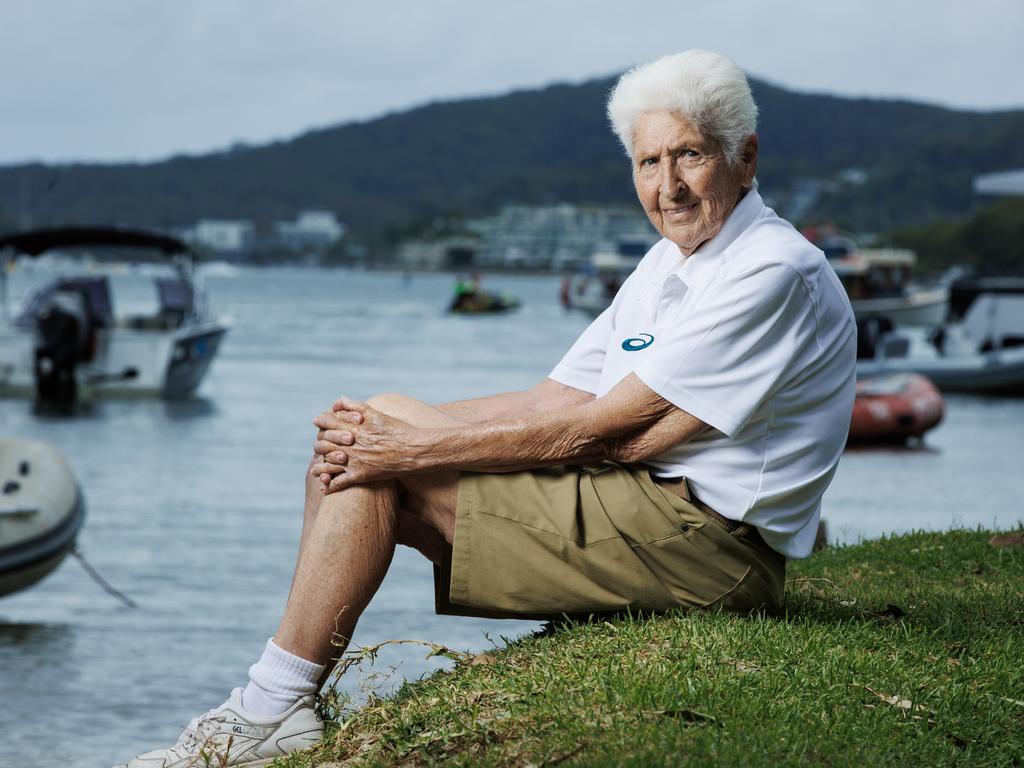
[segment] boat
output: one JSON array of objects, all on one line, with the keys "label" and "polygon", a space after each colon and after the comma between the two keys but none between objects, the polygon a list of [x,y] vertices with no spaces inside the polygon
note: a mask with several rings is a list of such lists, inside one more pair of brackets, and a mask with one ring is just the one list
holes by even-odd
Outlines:
[{"label": "boat", "polygon": [[939,424],[943,418],[944,404],[941,396],[935,386],[925,376],[909,373],[899,373],[858,380],[848,440],[852,444],[873,443],[901,443],[913,438],[921,438],[926,432]]},{"label": "boat", "polygon": [[449,312],[456,314],[490,314],[514,310],[521,306],[520,300],[513,295],[503,292],[498,293],[482,291],[467,292],[454,297],[449,307]]},{"label": "boat", "polygon": [[651,242],[639,241],[619,241],[614,246],[606,245],[595,250],[588,262],[576,275],[564,278],[560,290],[560,301],[564,308],[581,311],[593,317],[600,315],[611,303],[620,287],[635,269],[651,246]]},{"label": "boat", "polygon": [[[69,403],[101,397],[143,397],[186,398],[194,393],[207,373],[228,328],[226,322],[212,315],[196,282],[197,254],[184,242],[171,236],[138,230],[103,227],[75,227],[21,232],[0,239],[0,397],[34,397],[38,403]],[[152,274],[158,301],[155,313],[116,316],[109,274],[58,272],[56,278],[32,294],[17,314],[11,315],[6,280],[21,258],[35,259],[44,254],[61,253],[63,265],[69,256],[91,258],[93,249],[128,249],[163,261],[163,273]]]},{"label": "boat", "polygon": [[1006,348],[1024,345],[1024,277],[960,277],[951,283],[949,320],[963,323],[964,331],[981,346],[987,348]]},{"label": "boat", "polygon": [[521,304],[518,298],[506,292],[494,292],[486,291],[481,288],[481,277],[479,273],[474,273],[470,278],[460,277],[455,284],[453,297],[448,307],[449,313],[462,314],[493,314],[517,309]]},{"label": "boat", "polygon": [[85,506],[81,493],[68,465],[59,451],[49,444],[34,439],[0,439],[0,596],[11,594],[34,584],[53,571],[73,548],[85,516]]},{"label": "boat", "polygon": [[858,352],[866,353],[857,362],[858,380],[894,373],[914,373],[928,377],[941,391],[987,394],[1024,394],[1024,347],[996,347],[981,343],[970,336],[964,323],[952,323],[930,328],[908,327],[896,328],[882,332],[876,342],[868,343],[867,336],[862,330],[858,342]]},{"label": "boat", "polygon": [[916,255],[909,249],[858,249],[843,253],[825,250],[830,254],[829,260],[848,294],[856,319],[862,321],[872,318],[883,318],[897,326],[915,325],[928,326],[945,322],[949,303],[949,290],[946,286],[928,287],[918,286],[910,282],[910,273],[916,262]]}]

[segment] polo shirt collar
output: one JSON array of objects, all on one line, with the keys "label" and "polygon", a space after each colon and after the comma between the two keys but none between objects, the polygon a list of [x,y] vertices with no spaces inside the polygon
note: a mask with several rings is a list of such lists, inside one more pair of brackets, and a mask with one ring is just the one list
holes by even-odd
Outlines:
[{"label": "polo shirt collar", "polygon": [[717,274],[722,265],[721,260],[713,257],[721,256],[734,241],[750,226],[754,223],[764,210],[764,202],[754,186],[741,198],[724,223],[720,231],[712,238],[704,243],[691,255],[683,258],[681,263],[669,274],[675,276],[691,290],[702,288]]}]

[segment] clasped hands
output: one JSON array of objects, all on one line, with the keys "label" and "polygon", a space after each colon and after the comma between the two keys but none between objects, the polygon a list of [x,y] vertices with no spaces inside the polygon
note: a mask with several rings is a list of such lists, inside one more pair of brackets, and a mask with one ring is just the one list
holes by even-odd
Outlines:
[{"label": "clasped hands", "polygon": [[311,475],[319,477],[323,494],[331,493],[351,486],[393,478],[416,469],[409,443],[414,428],[404,422],[389,416],[362,402],[342,397],[332,404],[332,409],[317,416],[312,422],[318,429],[314,450],[317,458],[310,470]]}]

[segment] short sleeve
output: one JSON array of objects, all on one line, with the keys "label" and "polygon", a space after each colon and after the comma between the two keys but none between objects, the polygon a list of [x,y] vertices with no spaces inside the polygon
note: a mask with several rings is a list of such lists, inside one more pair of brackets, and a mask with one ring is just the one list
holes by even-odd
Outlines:
[{"label": "short sleeve", "polygon": [[770,262],[708,287],[696,304],[680,313],[668,328],[659,328],[656,341],[635,371],[638,377],[659,395],[728,436],[734,437],[792,370],[802,354],[813,348],[816,327],[813,305],[800,273],[788,265]]},{"label": "short sleeve", "polygon": [[585,330],[548,376],[555,381],[594,394],[598,392],[606,352],[613,330],[614,304],[604,310]]}]

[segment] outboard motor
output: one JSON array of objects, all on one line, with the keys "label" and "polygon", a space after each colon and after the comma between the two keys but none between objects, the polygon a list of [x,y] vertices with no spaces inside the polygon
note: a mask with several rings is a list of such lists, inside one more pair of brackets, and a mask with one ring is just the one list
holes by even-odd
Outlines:
[{"label": "outboard motor", "polygon": [[53,294],[47,303],[35,316],[36,334],[34,374],[36,389],[36,406],[51,406],[61,409],[73,408],[78,398],[77,365],[92,358],[94,333],[83,298],[79,292],[59,291]]},{"label": "outboard motor", "polygon": [[884,335],[893,330],[896,326],[887,316],[870,316],[856,322],[857,332],[857,359],[875,359],[878,350],[878,346]]}]

